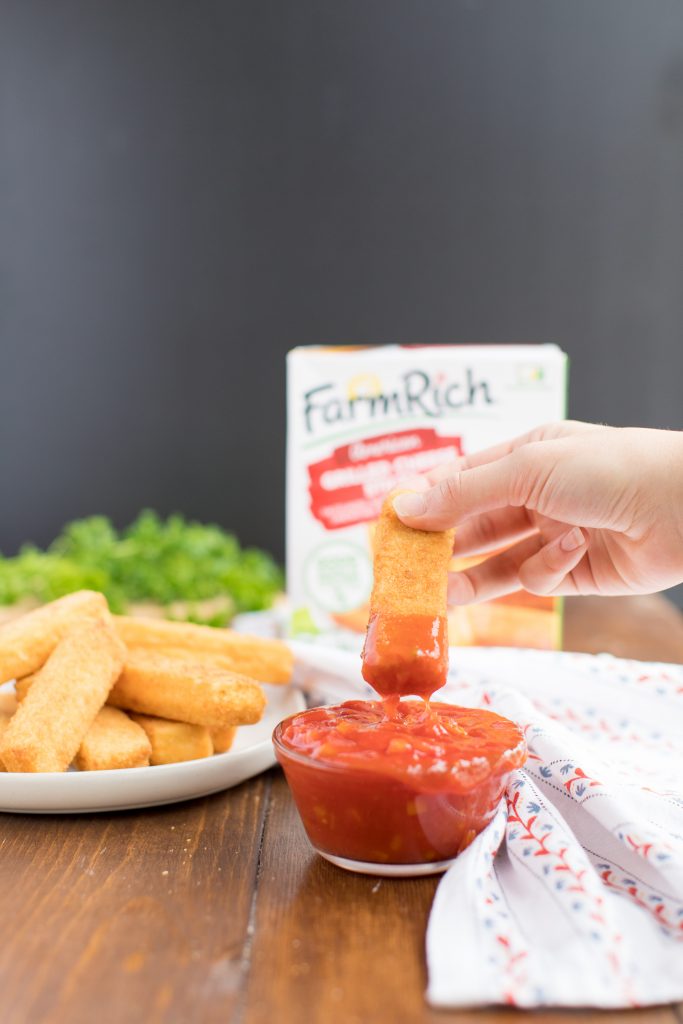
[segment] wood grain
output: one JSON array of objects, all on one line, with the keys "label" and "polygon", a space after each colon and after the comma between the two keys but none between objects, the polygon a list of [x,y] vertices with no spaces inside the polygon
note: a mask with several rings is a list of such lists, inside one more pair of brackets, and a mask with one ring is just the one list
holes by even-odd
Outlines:
[{"label": "wood grain", "polygon": [[245,966],[244,953],[269,781],[262,778],[227,793],[185,804],[140,812],[72,817],[3,816],[0,846],[0,904],[5,936],[0,947],[0,1018],[4,1024],[74,1024],[95,1020],[100,1024],[132,1020],[155,1024],[185,1024],[189,1021],[226,1022],[234,1012]]},{"label": "wood grain", "polygon": [[359,1024],[380,1019],[400,1024],[423,1019],[425,977],[423,947],[428,911],[436,885],[435,880],[387,880],[343,872],[314,854],[306,839],[282,776],[274,778],[265,830],[255,918],[255,930],[244,1015],[239,1021],[245,1024],[272,1024],[274,1007],[280,1008],[280,1020],[324,1024],[338,1021]]}]

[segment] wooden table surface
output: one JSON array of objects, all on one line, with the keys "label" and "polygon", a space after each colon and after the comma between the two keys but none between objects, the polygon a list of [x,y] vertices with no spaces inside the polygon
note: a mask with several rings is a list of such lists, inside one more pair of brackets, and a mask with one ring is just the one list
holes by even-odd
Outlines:
[{"label": "wooden table surface", "polygon": [[[486,1024],[523,1019],[539,1024],[571,1020],[649,1024],[683,1024],[682,1007],[618,1013],[519,1012],[502,1010],[457,1012],[431,1011],[422,998],[425,986],[424,934],[437,879],[385,880],[345,873],[311,853],[279,769],[271,771],[226,793],[178,805],[144,811],[68,817],[0,815],[0,1023],[5,1024],[117,1024],[121,1022],[255,1024]],[[564,647],[575,650],[609,650],[623,656],[683,662],[683,615],[661,597],[568,600]]]}]

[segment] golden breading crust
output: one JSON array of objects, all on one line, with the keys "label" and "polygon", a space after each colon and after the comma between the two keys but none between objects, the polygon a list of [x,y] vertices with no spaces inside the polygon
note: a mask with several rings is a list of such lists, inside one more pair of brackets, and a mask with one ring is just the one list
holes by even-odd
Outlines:
[{"label": "golden breading crust", "polygon": [[208,661],[219,667],[268,683],[286,683],[290,681],[293,669],[293,655],[287,645],[277,640],[250,636],[227,629],[222,629],[188,623],[121,616],[114,616],[115,627],[120,637],[129,648],[144,648],[162,651],[166,654],[181,654],[196,661]]},{"label": "golden breading crust", "polygon": [[151,651],[130,653],[120,677],[109,695],[108,702],[117,707],[143,714],[208,726],[231,726],[256,723],[262,716],[266,701],[263,691],[257,682],[244,676],[188,660],[180,661]]},{"label": "golden breading crust", "polygon": [[213,745],[213,752],[218,754],[227,752],[233,744],[236,732],[236,727],[210,727],[210,733]]},{"label": "golden breading crust", "polygon": [[131,717],[145,732],[151,747],[150,764],[155,765],[167,764],[209,757],[213,752],[213,746],[208,728],[203,726],[132,713]]},{"label": "golden breading crust", "polygon": [[[253,680],[180,658],[169,658],[151,651],[128,651],[125,669],[108,697],[107,704],[122,709],[169,718],[172,707],[175,720],[188,721],[209,726],[215,737],[215,753],[226,752],[231,746],[236,725],[251,724],[261,719],[266,698],[259,684]],[[18,679],[15,685],[16,699],[21,705],[39,674]]]},{"label": "golden breading crust", "polygon": [[37,677],[38,673],[34,673],[17,680],[15,684],[15,699],[19,705],[25,698],[34,681]]},{"label": "golden breading crust", "polygon": [[370,614],[441,616],[447,615],[447,571],[453,548],[455,530],[428,532],[409,528],[399,520],[393,508],[392,500],[400,491],[395,491],[384,502],[374,538],[374,582],[370,604]]},{"label": "golden breading crust", "polygon": [[454,531],[426,532],[407,527],[398,519],[391,500],[400,492],[395,491],[385,500],[374,536],[374,583],[370,601],[368,626],[362,657],[362,676],[384,697],[416,694],[427,698],[445,683],[448,665],[447,616],[447,587],[448,567],[452,554]]},{"label": "golden breading crust", "polygon": [[7,623],[0,627],[0,683],[35,672],[42,667],[56,646],[75,621],[87,618],[104,618],[109,615],[106,599],[99,593],[88,591],[80,591],[61,598]]},{"label": "golden breading crust", "polygon": [[0,758],[9,772],[53,772],[66,770],[78,751],[83,740],[121,671],[125,657],[125,648],[106,621],[87,620],[74,628],[59,641],[42,669],[37,675],[0,741]]},{"label": "golden breading crust", "polygon": [[[9,724],[11,717],[12,716],[4,712],[0,712],[0,743],[2,740],[2,738]],[[0,760],[0,772],[6,772],[6,769],[1,759]]]},{"label": "golden breading crust", "polygon": [[84,771],[118,769],[149,766],[152,751],[151,745],[144,730],[123,712],[116,708],[105,706],[99,711],[84,738],[75,759],[75,764],[78,769]]},{"label": "golden breading crust", "polygon": [[0,692],[0,714],[10,716],[14,714],[17,709],[18,701],[15,693],[10,690]]}]

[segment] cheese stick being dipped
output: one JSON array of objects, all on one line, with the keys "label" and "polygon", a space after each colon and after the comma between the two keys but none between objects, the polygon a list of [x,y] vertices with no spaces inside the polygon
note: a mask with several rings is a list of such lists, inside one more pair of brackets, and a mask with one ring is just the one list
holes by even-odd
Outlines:
[{"label": "cheese stick being dipped", "polygon": [[453,547],[454,531],[432,532],[414,530],[404,525],[394,512],[392,500],[400,492],[395,491],[385,500],[375,533],[374,582],[370,603],[370,613],[362,660],[362,673],[365,680],[382,696],[418,695],[428,699],[433,692],[445,684],[448,664],[447,611],[447,575]]}]

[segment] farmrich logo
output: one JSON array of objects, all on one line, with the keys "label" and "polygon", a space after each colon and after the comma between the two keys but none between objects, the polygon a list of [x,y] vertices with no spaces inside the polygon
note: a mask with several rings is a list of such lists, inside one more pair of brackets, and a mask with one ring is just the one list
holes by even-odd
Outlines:
[{"label": "farmrich logo", "polygon": [[436,419],[453,412],[480,404],[487,405],[494,404],[488,381],[477,377],[472,369],[466,368],[459,379],[451,379],[442,372],[432,375],[422,370],[412,370],[401,377],[398,387],[390,391],[385,391],[378,376],[372,373],[359,375],[348,381],[345,394],[337,384],[332,382],[314,387],[304,393],[304,417],[306,430],[310,435],[323,427],[360,421],[371,421],[390,415],[402,417],[418,414]]}]

